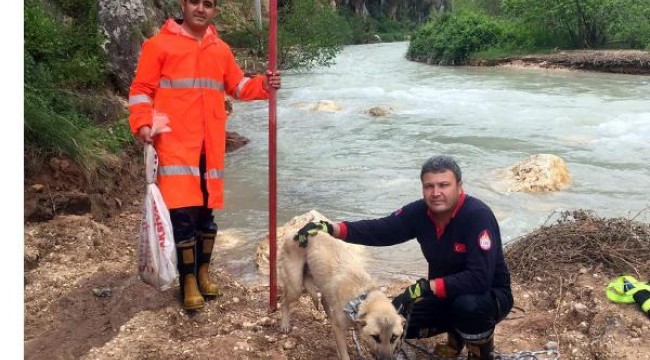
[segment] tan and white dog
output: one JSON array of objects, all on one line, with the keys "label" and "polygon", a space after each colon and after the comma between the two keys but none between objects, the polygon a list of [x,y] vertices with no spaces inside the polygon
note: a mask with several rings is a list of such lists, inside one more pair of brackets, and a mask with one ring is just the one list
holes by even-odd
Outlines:
[{"label": "tan and white dog", "polygon": [[321,302],[331,324],[340,360],[350,360],[346,343],[346,333],[351,326],[355,327],[368,350],[376,359],[385,360],[392,359],[394,351],[401,339],[405,320],[396,310],[387,296],[375,286],[369,274],[364,270],[356,253],[347,249],[345,243],[323,232],[319,232],[314,236],[310,236],[306,249],[299,247],[298,242],[292,239],[285,239],[280,257],[280,274],[283,280],[281,314],[281,329],[285,332],[290,332],[290,304],[298,300],[304,288],[311,295],[314,305],[318,308],[318,290],[321,294]]}]

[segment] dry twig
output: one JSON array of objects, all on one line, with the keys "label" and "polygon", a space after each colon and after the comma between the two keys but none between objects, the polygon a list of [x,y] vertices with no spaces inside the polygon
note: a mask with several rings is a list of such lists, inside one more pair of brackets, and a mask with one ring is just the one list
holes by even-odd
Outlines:
[{"label": "dry twig", "polygon": [[623,218],[605,219],[599,218],[587,211],[579,210],[570,212],[563,212],[556,224],[542,227],[508,245],[506,249],[506,259],[513,275],[524,281],[528,281],[542,274],[564,273],[568,270],[575,270],[575,274],[582,268],[602,267],[602,271],[609,276],[618,276],[624,274],[633,274],[642,279],[650,273],[650,225]]}]

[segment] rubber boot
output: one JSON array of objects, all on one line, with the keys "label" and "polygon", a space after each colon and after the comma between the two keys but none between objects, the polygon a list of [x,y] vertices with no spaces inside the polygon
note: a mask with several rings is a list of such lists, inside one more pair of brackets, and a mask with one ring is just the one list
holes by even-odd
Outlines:
[{"label": "rubber boot", "polygon": [[444,359],[456,359],[463,349],[465,344],[464,340],[454,331],[447,332],[447,342],[444,344],[437,344],[434,349],[434,355],[438,357]]},{"label": "rubber boot", "polygon": [[467,340],[466,343],[468,350],[468,360],[494,360],[495,356],[494,337],[494,332],[488,338],[477,340]]},{"label": "rubber boot", "polygon": [[447,333],[447,343],[449,347],[455,350],[457,356],[462,351],[465,345],[465,341],[462,339],[458,333],[454,331],[451,331]]},{"label": "rubber boot", "polygon": [[205,301],[199,290],[196,277],[196,243],[194,239],[180,240],[176,245],[178,262],[180,288],[183,308],[187,310],[194,310],[202,308],[205,306]]},{"label": "rubber boot", "polygon": [[216,284],[212,283],[209,276],[209,266],[215,239],[216,237],[216,231],[203,231],[198,235],[199,239],[199,247],[198,245],[199,252],[198,283],[200,291],[203,296],[221,296],[220,292]]}]

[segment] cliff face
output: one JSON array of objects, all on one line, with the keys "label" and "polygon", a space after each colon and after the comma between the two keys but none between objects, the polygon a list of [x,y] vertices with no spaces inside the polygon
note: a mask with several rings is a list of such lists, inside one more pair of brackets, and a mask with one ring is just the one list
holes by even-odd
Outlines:
[{"label": "cliff face", "polygon": [[[327,0],[330,6],[344,9],[348,9],[358,16],[370,16],[375,17],[386,16],[393,20],[400,18],[404,19],[407,18],[413,21],[420,21],[426,18],[433,9],[441,11],[450,9],[451,4],[450,0]],[[261,0],[262,8],[268,11],[269,7],[269,0]],[[293,0],[278,0],[278,6],[286,6]]]},{"label": "cliff face", "polygon": [[142,41],[154,34],[167,17],[172,16],[169,5],[165,6],[158,1],[128,0],[98,0],[98,28],[105,36],[106,40],[103,47],[105,51],[109,67],[114,80],[114,84],[121,95],[127,96],[137,65]]},{"label": "cliff face", "polygon": [[448,0],[330,0],[331,5],[343,8],[347,8],[357,15],[362,16],[371,16],[377,18],[382,16],[386,16],[392,20],[407,19],[416,22],[424,21],[432,11],[444,10],[449,8]]}]

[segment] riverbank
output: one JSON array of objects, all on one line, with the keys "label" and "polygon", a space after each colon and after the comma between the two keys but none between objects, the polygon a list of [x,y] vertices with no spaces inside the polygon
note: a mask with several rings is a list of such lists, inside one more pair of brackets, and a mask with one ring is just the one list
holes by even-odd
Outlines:
[{"label": "riverbank", "polygon": [[[533,68],[553,70],[561,69],[591,71],[611,73],[639,75],[650,75],[650,51],[636,50],[562,50],[554,53],[507,56],[494,59],[476,59],[470,60],[469,66],[499,66],[517,68]],[[252,74],[264,72],[266,66],[266,59],[259,58],[245,49],[235,49],[237,56],[244,70]]]},{"label": "riverbank", "polygon": [[643,75],[650,75],[650,51],[634,50],[565,50],[550,54],[538,54],[506,57],[494,59],[477,59],[470,62],[471,66],[504,66],[522,68],[559,69],[582,70],[624,74]]},{"label": "riverbank", "polygon": [[[218,249],[228,243],[223,234],[218,237],[211,270],[222,290],[223,296],[208,302],[205,308],[195,313],[187,313],[179,307],[177,287],[160,293],[140,281],[135,267],[135,257],[141,214],[141,195],[145,189],[138,178],[121,175],[110,195],[120,207],[101,219],[91,213],[59,214],[48,221],[24,223],[24,275],[25,359],[255,359],[336,359],[336,349],[324,312],[315,309],[306,295],[294,310],[294,327],[290,335],[279,332],[279,311],[269,312],[268,285],[244,286],[223,269],[227,260]],[[557,348],[564,359],[650,359],[650,323],[634,304],[613,304],[604,297],[604,288],[608,282],[622,271],[648,276],[649,270],[650,225],[623,219],[598,219],[581,211],[566,215],[562,222],[539,229],[519,240],[517,248],[507,249],[507,260],[513,270],[513,291],[516,307],[497,329],[497,349],[503,353]],[[70,181],[72,167],[58,166],[52,176],[51,188]],[[614,257],[592,256],[593,252],[552,252],[558,245],[578,249],[583,246],[603,250],[599,254],[613,252]],[[381,284],[390,296],[399,295],[406,283]],[[445,338],[438,336],[418,343],[428,349]],[[31,181],[25,191],[43,191]],[[349,353],[356,353],[353,341],[348,339]],[[539,245],[552,241],[552,249]]]}]

